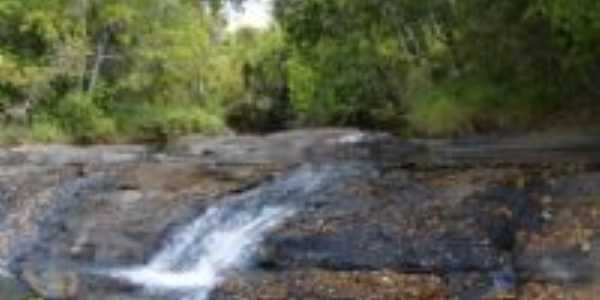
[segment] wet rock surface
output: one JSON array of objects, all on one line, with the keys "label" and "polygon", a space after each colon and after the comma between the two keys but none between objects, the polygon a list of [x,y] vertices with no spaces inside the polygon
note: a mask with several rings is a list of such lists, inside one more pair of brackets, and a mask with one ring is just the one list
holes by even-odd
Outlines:
[{"label": "wet rock surface", "polygon": [[251,279],[233,279],[222,286],[213,296],[217,299],[235,299],[243,294],[243,299],[255,300],[278,299],[362,299],[371,300],[404,299],[444,299],[449,295],[442,278],[434,275],[411,275],[401,274],[389,271],[367,271],[339,272],[326,271],[318,269],[305,269],[307,270],[279,273],[269,273],[261,274]]},{"label": "wet rock surface", "polygon": [[33,294],[50,299],[151,299],[136,286],[96,275],[93,269],[141,265],[148,261],[170,232],[229,196],[246,193],[284,176],[300,165],[332,166],[342,178],[297,201],[303,208],[264,240],[251,269],[236,273],[213,292],[212,299],[562,299],[597,299],[600,282],[600,154],[593,138],[540,139],[528,138],[458,141],[401,141],[384,134],[363,133],[351,130],[327,129],[281,133],[265,137],[185,138],[159,150],[137,146],[103,146],[83,148],[62,146],[29,147],[0,151],[0,299],[6,294]]}]

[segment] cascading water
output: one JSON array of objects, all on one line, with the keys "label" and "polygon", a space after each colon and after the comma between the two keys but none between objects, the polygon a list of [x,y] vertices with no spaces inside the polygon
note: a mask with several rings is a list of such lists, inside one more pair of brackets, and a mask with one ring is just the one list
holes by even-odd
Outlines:
[{"label": "cascading water", "polygon": [[172,298],[200,300],[207,299],[213,288],[223,280],[227,273],[245,267],[251,260],[252,256],[258,248],[264,236],[294,214],[307,199],[348,175],[352,173],[338,168],[306,166],[297,170],[287,177],[277,180],[258,188],[224,200],[220,205],[210,208],[201,216],[189,224],[181,228],[166,242],[164,247],[144,266],[112,270],[100,273],[143,287],[146,292],[153,295],[164,295]]},{"label": "cascading water", "polygon": [[111,276],[123,278],[133,283],[145,287],[149,292],[162,293],[178,293],[182,294],[181,298],[198,300],[206,299],[212,288],[222,280],[223,273],[232,268],[241,267],[247,262],[259,243],[263,235],[277,226],[287,217],[292,215],[294,209],[282,207],[267,207],[255,213],[240,212],[226,220],[222,217],[227,213],[226,209],[220,208],[209,209],[207,213],[189,225],[183,228],[149,264],[143,267],[112,271]]}]

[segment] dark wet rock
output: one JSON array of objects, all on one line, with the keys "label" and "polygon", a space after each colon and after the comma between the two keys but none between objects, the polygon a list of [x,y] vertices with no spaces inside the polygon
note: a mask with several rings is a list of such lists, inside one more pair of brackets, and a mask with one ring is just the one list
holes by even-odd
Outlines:
[{"label": "dark wet rock", "polygon": [[[494,182],[485,182],[490,178],[462,183],[455,180],[453,185],[441,186],[437,178],[421,179],[404,174],[397,173],[390,177],[383,176],[376,179],[368,176],[338,189],[323,192],[320,197],[308,200],[307,208],[284,228],[267,239],[262,264],[281,269],[309,267],[316,267],[334,270],[374,270],[386,268],[402,272],[416,273],[493,272],[510,265],[516,234],[520,229],[537,230],[540,224],[536,217],[536,207],[524,191],[508,188],[497,188]],[[488,171],[484,170],[473,174],[483,178]]]},{"label": "dark wet rock", "polygon": [[420,164],[425,164],[435,167],[442,167],[459,168],[465,166],[471,167],[513,165],[530,166],[582,164],[600,164],[600,140],[597,135],[587,136],[575,132],[559,134],[551,132],[546,134],[534,134],[500,138],[496,137],[480,137],[452,140],[424,140],[417,143],[424,146],[427,151],[423,151],[421,155],[414,155],[410,160]]},{"label": "dark wet rock", "polygon": [[51,261],[45,260],[43,261],[31,261],[23,264],[20,276],[37,295],[49,299],[75,299],[78,294],[80,286],[79,277],[76,267],[70,264],[63,264],[56,261]]},{"label": "dark wet rock", "polygon": [[[169,228],[187,221],[215,202],[220,196],[258,184],[279,169],[275,166],[227,166],[214,168],[190,159],[186,162],[175,161],[159,163],[147,159],[135,151],[130,155],[122,153],[123,149],[117,148],[114,155],[108,147],[101,150],[89,149],[79,149],[75,155],[69,149],[63,158],[54,158],[49,154],[59,151],[55,148],[37,153],[22,153],[20,166],[10,166],[0,173],[0,215],[0,270],[10,270],[39,294],[51,298],[62,299],[76,292],[72,283],[81,281],[80,267],[97,266],[107,267],[141,264],[158,248]],[[63,261],[68,262],[59,273],[57,268],[41,266],[32,267],[32,262]],[[85,289],[76,291],[79,299],[87,299]],[[86,287],[96,286],[100,280],[86,280]],[[74,160],[84,165],[73,164]]]},{"label": "dark wet rock", "polygon": [[26,146],[5,150],[0,150],[0,160],[3,166],[21,168],[28,165],[40,167],[62,167],[70,165],[89,165],[93,164],[97,165],[116,164],[137,161],[141,159],[147,155],[146,147],[134,145],[103,146],[80,147],[60,145],[51,145],[49,146]]},{"label": "dark wet rock", "polygon": [[302,237],[280,237],[276,240],[272,239],[266,243],[271,248],[265,261],[276,268],[286,269],[291,268],[316,267],[331,270],[369,270],[392,269],[399,272],[414,273],[437,273],[462,272],[471,270],[480,271],[486,271],[498,269],[505,263],[506,258],[491,246],[474,242],[470,237],[461,238],[453,237],[440,237],[434,240],[420,239],[413,237],[396,236],[387,234],[379,228],[362,228],[358,226],[327,234],[321,234]]},{"label": "dark wet rock", "polygon": [[[215,292],[214,299],[513,299],[518,294],[523,299],[547,299],[538,295],[565,295],[566,299],[596,299],[574,296],[591,294],[600,273],[600,192],[593,145],[566,147],[555,141],[549,144],[527,140],[403,141],[384,134],[370,134],[354,130],[329,129],[313,131],[293,131],[262,137],[183,138],[159,152],[139,146],[97,146],[84,148],[65,146],[24,147],[0,151],[0,272],[11,271],[28,288],[47,298],[106,299],[152,299],[139,288],[92,272],[97,269],[138,265],[147,262],[170,234],[212,206],[245,193],[258,193],[268,205],[287,200],[299,208],[297,214],[265,240],[253,270],[226,282]],[[316,174],[327,175],[318,191],[301,195],[276,184],[303,166],[315,166]],[[0,280],[0,285],[15,288],[14,282]],[[252,209],[248,203],[238,203],[236,209]],[[575,292],[570,285],[578,285],[583,292]]]},{"label": "dark wet rock", "polygon": [[565,176],[555,179],[552,183],[552,187],[551,192],[554,198],[562,198],[568,201],[576,201],[581,202],[600,195],[600,185],[598,184],[600,181],[600,173],[595,172],[589,173],[584,173],[576,174],[572,176]]},{"label": "dark wet rock", "polygon": [[539,196],[542,210],[545,220],[542,230],[538,231],[519,234],[516,266],[520,269],[520,275],[531,281],[550,283],[556,287],[572,285],[598,285],[600,278],[600,216],[600,201],[598,184],[599,174],[595,171],[580,171],[575,174],[558,173],[550,180],[551,186],[545,195]]},{"label": "dark wet rock", "polygon": [[336,145],[343,142],[347,137],[362,136],[361,132],[357,130],[335,129],[325,129],[327,130],[310,131],[302,130],[285,132],[262,137],[251,136],[214,138],[200,137],[189,137],[181,139],[169,147],[169,152],[175,156],[194,156],[217,163],[236,164],[253,164],[286,163],[298,163],[306,160],[312,152],[328,152],[324,149],[334,149]]},{"label": "dark wet rock", "polygon": [[311,161],[331,162],[337,160],[365,160],[396,164],[418,151],[422,150],[422,145],[411,141],[403,141],[384,133],[372,133],[351,129],[322,129],[318,130],[296,130],[273,134],[262,137],[251,136],[214,138],[198,137],[189,137],[181,139],[166,149],[175,158],[194,156],[198,159],[216,164],[275,164],[291,165]]},{"label": "dark wet rock", "polygon": [[566,283],[581,283],[592,282],[599,279],[600,271],[600,263],[590,256],[578,250],[568,249],[556,249],[551,248],[535,253],[529,253],[520,255],[516,265],[520,270],[519,275],[529,280],[545,282]]},{"label": "dark wet rock", "polygon": [[[261,176],[259,170],[243,178],[221,178],[204,175],[201,166],[189,164],[185,167],[177,163],[158,168],[153,164],[136,164],[121,169],[95,173],[87,177],[63,181],[62,185],[49,191],[45,203],[51,203],[36,217],[37,221],[29,225],[34,228],[31,234],[35,238],[12,245],[22,249],[14,258],[16,270],[21,268],[19,261],[26,261],[31,257],[43,256],[54,259],[64,259],[89,265],[104,265],[109,266],[142,264],[155,250],[160,244],[165,233],[173,226],[184,222],[197,215],[210,204],[205,202],[219,195],[242,186],[249,180],[259,180],[254,176]],[[126,187],[122,185],[129,180]]]},{"label": "dark wet rock", "polygon": [[7,300],[22,300],[31,295],[23,284],[12,276],[7,276],[0,274],[0,299]]}]

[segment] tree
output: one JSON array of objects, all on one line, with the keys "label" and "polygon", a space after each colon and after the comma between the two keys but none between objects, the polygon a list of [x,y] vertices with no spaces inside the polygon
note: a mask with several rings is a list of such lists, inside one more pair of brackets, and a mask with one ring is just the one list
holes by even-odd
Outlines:
[{"label": "tree", "polygon": [[[493,127],[498,125],[493,116],[480,116],[478,120],[469,120],[470,116],[486,114],[490,111],[523,110],[530,106],[541,112],[564,104],[563,98],[582,98],[597,86],[593,84],[600,75],[598,22],[599,4],[594,0],[578,1],[557,0],[547,1],[523,0],[502,1],[484,0],[436,0],[420,1],[398,0],[360,1],[334,0],[277,0],[275,13],[291,47],[289,77],[292,101],[308,123],[354,125],[372,127],[391,124],[396,127],[411,119],[415,111],[436,107],[443,103],[444,111],[454,113],[457,127]],[[440,117],[431,115],[428,123]]]},{"label": "tree", "polygon": [[562,50],[561,63],[562,71],[571,75],[577,81],[583,84],[578,86],[586,89],[596,95],[600,95],[600,89],[596,83],[600,77],[600,2],[592,0],[573,1],[559,0],[548,0],[546,1],[539,1],[535,7],[537,12],[550,20],[554,34]]},{"label": "tree", "polygon": [[243,88],[243,92],[228,110],[227,118],[229,124],[239,131],[268,132],[287,128],[291,126],[294,120],[293,110],[291,106],[288,82],[288,62],[289,50],[284,41],[282,32],[277,28],[264,32],[250,28],[243,28],[229,37],[226,43],[230,52],[230,57],[236,60],[235,71],[241,80],[239,84]]},{"label": "tree", "polygon": [[[128,103],[169,106],[180,103],[210,110],[216,114],[220,99],[214,99],[209,88],[211,77],[211,62],[217,29],[215,25],[218,17],[210,14],[206,5],[194,0],[134,0],[130,1],[110,0],[35,0],[29,1],[5,0],[0,3],[0,39],[4,40],[0,48],[0,101],[9,107],[23,103],[32,105],[41,119],[46,120],[51,119],[70,131],[78,127],[70,125],[79,122],[68,118],[73,114],[69,106],[92,107],[83,110],[102,120],[102,124],[119,121],[110,116]],[[71,105],[62,105],[66,101]],[[94,120],[90,117],[82,120]]]}]

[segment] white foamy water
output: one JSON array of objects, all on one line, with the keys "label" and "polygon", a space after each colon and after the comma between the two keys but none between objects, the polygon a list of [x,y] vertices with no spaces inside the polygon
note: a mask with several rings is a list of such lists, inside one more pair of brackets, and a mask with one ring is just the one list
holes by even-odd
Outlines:
[{"label": "white foamy water", "polygon": [[323,167],[317,172],[309,167],[301,169],[289,176],[258,188],[226,199],[216,206],[208,209],[204,214],[185,226],[179,228],[165,243],[164,247],[144,266],[103,271],[99,273],[126,281],[144,288],[151,295],[167,295],[169,299],[176,298],[184,300],[206,300],[213,288],[226,279],[227,275],[246,267],[258,249],[265,236],[288,218],[292,217],[306,199],[336,178],[335,173]]},{"label": "white foamy water", "polygon": [[243,267],[249,260],[266,233],[273,229],[285,219],[293,214],[293,210],[288,207],[266,207],[254,212],[239,212],[232,215],[228,208],[213,208],[208,210],[206,214],[184,228],[170,240],[168,244],[154,257],[148,265],[136,268],[117,270],[110,272],[110,276],[127,280],[131,283],[145,287],[148,291],[163,293],[174,292],[183,294],[182,299],[190,299],[199,300],[206,299],[212,288],[222,281],[227,271]]},{"label": "white foamy water", "polygon": [[338,139],[338,143],[343,144],[354,144],[358,143],[362,141],[366,138],[366,135],[364,133],[358,132],[359,133],[354,133],[343,136],[342,137]]}]

